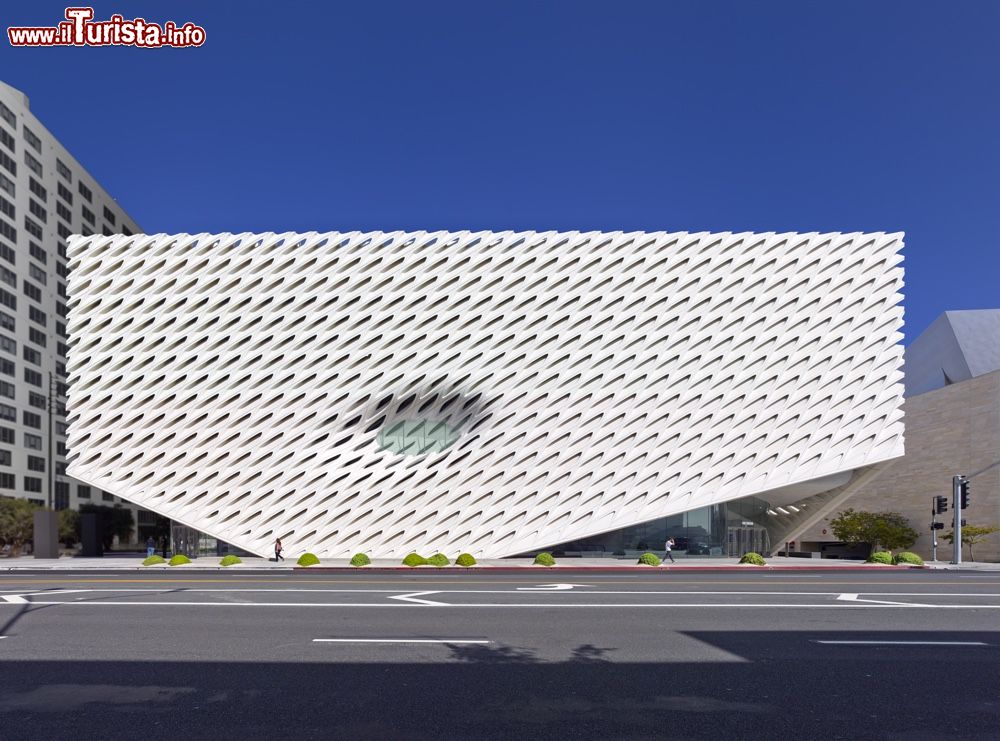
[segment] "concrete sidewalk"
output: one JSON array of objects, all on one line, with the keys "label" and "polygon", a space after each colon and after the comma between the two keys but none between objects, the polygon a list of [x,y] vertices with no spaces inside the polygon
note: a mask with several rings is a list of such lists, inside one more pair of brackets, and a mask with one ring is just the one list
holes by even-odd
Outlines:
[{"label": "concrete sidewalk", "polygon": [[[842,570],[886,570],[911,568],[866,564],[862,561],[842,559],[813,559],[774,557],[767,559],[767,566],[759,567],[739,565],[736,558],[679,558],[675,564],[657,567],[639,565],[630,560],[602,558],[563,558],[553,567],[534,566],[531,559],[484,559],[472,569],[556,571],[567,570],[622,571],[645,570],[668,571],[696,571],[739,570],[758,571],[777,570],[792,571],[837,569]],[[293,558],[278,563],[258,557],[244,557],[242,564],[221,568],[219,556],[193,558],[191,564],[171,567],[166,564],[146,567],[142,565],[143,556],[108,556],[101,558],[63,557],[56,559],[36,559],[30,556],[12,558],[0,559],[0,571],[77,571],[88,570],[111,571],[148,570],[196,571],[213,570],[238,571],[256,570],[267,571],[289,571],[298,568]],[[376,559],[365,569],[414,571],[418,572],[455,571],[468,571],[461,567],[450,566],[443,569],[428,567],[408,568],[395,559]],[[347,559],[326,560],[317,566],[309,567],[311,571],[334,570],[360,571],[350,565]],[[1000,570],[1000,564],[963,564],[960,568],[943,562],[926,565],[931,568],[956,568],[982,570]]]}]

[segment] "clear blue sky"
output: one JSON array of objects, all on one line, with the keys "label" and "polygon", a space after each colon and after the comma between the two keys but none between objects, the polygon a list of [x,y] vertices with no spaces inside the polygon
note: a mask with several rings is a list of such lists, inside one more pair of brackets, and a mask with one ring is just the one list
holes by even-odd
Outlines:
[{"label": "clear blue sky", "polygon": [[[95,5],[98,20],[117,12],[154,21],[193,21],[207,28],[206,45],[188,50],[75,49],[0,49],[0,78],[28,93],[35,113],[149,232],[371,229],[905,230],[908,340],[945,309],[1000,307],[1000,2],[981,1],[677,2],[508,2],[144,2],[119,0]],[[32,0],[2,4],[3,25],[54,25],[66,3]]]}]

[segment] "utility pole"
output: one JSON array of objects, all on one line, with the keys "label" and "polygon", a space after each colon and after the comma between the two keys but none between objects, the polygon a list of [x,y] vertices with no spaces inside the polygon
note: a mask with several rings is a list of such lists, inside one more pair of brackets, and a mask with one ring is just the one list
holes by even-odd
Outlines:
[{"label": "utility pole", "polygon": [[953,479],[953,504],[954,516],[953,537],[954,554],[952,563],[958,565],[962,564],[962,512],[969,504],[969,496],[970,492],[969,477],[962,475],[955,475]]}]

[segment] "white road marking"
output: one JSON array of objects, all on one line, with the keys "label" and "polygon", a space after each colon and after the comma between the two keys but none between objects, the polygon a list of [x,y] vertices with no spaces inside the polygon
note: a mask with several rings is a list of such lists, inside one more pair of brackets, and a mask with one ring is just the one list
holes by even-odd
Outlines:
[{"label": "white road marking", "polygon": [[872,603],[852,602],[848,604],[839,604],[832,602],[824,604],[780,603],[609,603],[527,603],[523,604],[505,603],[443,603],[426,600],[404,600],[405,604],[393,603],[281,603],[259,602],[125,601],[101,600],[97,601],[32,601],[28,604],[38,605],[91,606],[149,606],[161,608],[166,607],[250,607],[357,608],[444,607],[456,609],[540,608],[547,609],[585,608],[624,609],[647,608],[699,608],[822,609],[898,608],[922,608],[948,610],[961,609],[1000,609],[1000,604],[990,605],[937,605],[910,603],[892,603],[884,602]]},{"label": "white road marking", "polygon": [[22,595],[15,594],[11,595],[6,595],[2,596],[2,600],[7,603],[12,604],[26,604],[28,601],[21,596]]},{"label": "white road marking", "polygon": [[518,587],[517,591],[562,591],[571,590],[576,587],[588,587],[592,585],[576,584],[558,583],[556,584],[548,584],[531,587]]},{"label": "white road marking", "polygon": [[941,641],[877,641],[855,640],[815,640],[814,643],[830,645],[885,645],[908,646],[978,646],[983,647],[991,645],[983,642]]},{"label": "white road marking", "polygon": [[881,604],[888,605],[896,605],[920,607],[928,607],[929,605],[914,603],[907,603],[895,601],[877,600],[862,598],[861,599],[857,593],[842,593],[836,598],[840,601],[860,602]]},{"label": "white road marking", "polygon": [[360,639],[338,638],[319,638],[312,641],[314,642],[329,643],[404,643],[427,644],[489,644],[493,641],[485,640],[445,639]]},{"label": "white road marking", "polygon": [[422,596],[427,595],[437,594],[437,591],[424,591],[401,595],[390,596],[389,599],[391,599],[429,606],[446,606],[445,603],[422,599],[418,598]]}]

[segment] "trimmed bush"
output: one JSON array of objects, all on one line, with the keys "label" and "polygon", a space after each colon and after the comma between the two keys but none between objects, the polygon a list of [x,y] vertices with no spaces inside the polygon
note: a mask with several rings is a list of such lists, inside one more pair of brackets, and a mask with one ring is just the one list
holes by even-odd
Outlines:
[{"label": "trimmed bush", "polygon": [[887,551],[876,551],[867,559],[867,563],[874,563],[888,565],[893,565],[893,558],[891,552]]},{"label": "trimmed bush", "polygon": [[924,565],[923,559],[915,553],[903,551],[895,555],[893,562],[894,564],[913,565],[921,566]]},{"label": "trimmed bush", "polygon": [[223,557],[220,563],[221,566],[226,567],[243,563],[242,562],[241,559],[235,555],[230,554]]},{"label": "trimmed bush", "polygon": [[450,564],[450,560],[443,554],[437,553],[425,560],[428,565],[434,566],[439,568],[447,566]]},{"label": "trimmed bush", "polygon": [[661,565],[661,559],[650,551],[641,555],[638,560],[638,564],[642,565],[657,566]]},{"label": "trimmed bush", "polygon": [[363,553],[358,553],[353,555],[350,561],[350,565],[356,567],[361,567],[365,566],[370,565],[371,562],[369,557]]},{"label": "trimmed bush", "polygon": [[165,559],[158,555],[154,555],[145,559],[142,563],[143,567],[144,566],[160,565],[166,563]]},{"label": "trimmed bush", "polygon": [[739,562],[741,564],[745,564],[757,566],[762,566],[766,565],[766,561],[760,554],[753,552],[748,552],[742,556]]},{"label": "trimmed bush", "polygon": [[555,565],[555,560],[551,554],[546,552],[538,553],[533,561],[534,565],[538,565],[550,567]]},{"label": "trimmed bush", "polygon": [[191,563],[190,559],[186,556],[182,554],[177,554],[172,556],[168,563],[171,566],[185,565]]},{"label": "trimmed bush", "polygon": [[320,559],[314,554],[307,552],[300,556],[297,562],[298,566],[306,567],[320,564]]},{"label": "trimmed bush", "polygon": [[456,565],[464,567],[470,567],[476,565],[477,561],[471,554],[467,553],[462,553],[456,558],[455,563]]},{"label": "trimmed bush", "polygon": [[425,565],[427,564],[427,559],[415,553],[410,553],[402,561],[403,565],[410,567],[415,567]]}]

